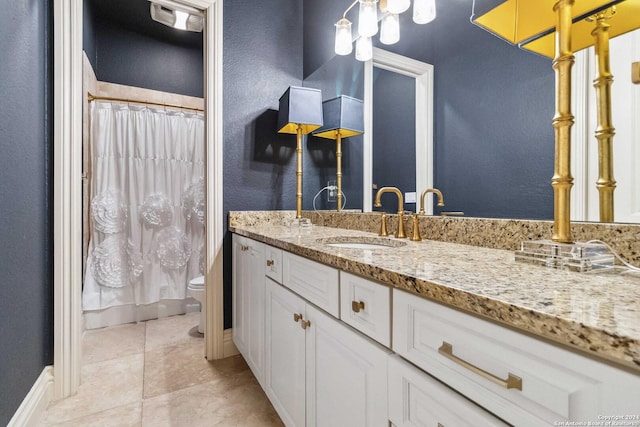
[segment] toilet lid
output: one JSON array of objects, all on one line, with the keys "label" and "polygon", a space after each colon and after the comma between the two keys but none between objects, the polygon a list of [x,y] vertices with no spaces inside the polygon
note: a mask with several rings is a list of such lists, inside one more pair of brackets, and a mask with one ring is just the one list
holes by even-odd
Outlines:
[{"label": "toilet lid", "polygon": [[189,283],[189,286],[194,287],[204,287],[204,276],[194,277]]}]

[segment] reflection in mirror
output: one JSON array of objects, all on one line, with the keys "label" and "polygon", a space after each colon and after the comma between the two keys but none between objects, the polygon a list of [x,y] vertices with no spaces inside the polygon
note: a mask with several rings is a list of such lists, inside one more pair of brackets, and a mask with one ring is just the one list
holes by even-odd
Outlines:
[{"label": "reflection in mirror", "polygon": [[[372,173],[372,189],[374,196],[379,188],[393,186],[398,188],[404,195],[404,210],[414,210],[416,203],[407,203],[407,192],[422,191],[416,188],[415,137],[415,82],[414,78],[373,66],[373,98]],[[382,195],[382,210],[388,213],[397,213],[397,208],[394,195],[390,193]]]},{"label": "reflection in mirror", "polygon": [[[617,184],[614,194],[614,221],[625,223],[640,223],[640,217],[640,169],[635,166],[640,164],[640,149],[636,146],[640,139],[640,127],[637,122],[640,115],[640,85],[634,85],[629,75],[632,62],[640,60],[640,56],[634,57],[627,52],[637,52],[640,45],[640,30],[610,39],[610,68],[614,80],[611,87],[612,121],[615,131],[613,142],[613,171]],[[573,104],[578,106],[585,105],[584,110],[577,109],[575,142],[572,147],[575,176],[575,184],[572,211],[572,220],[599,221],[599,196],[595,185],[598,178],[598,143],[595,137],[595,131],[597,127],[596,106],[596,95],[592,84],[597,70],[594,48],[577,53],[573,73],[575,83]]]},{"label": "reflection in mirror", "polygon": [[[371,206],[368,190],[388,186],[398,187],[405,195],[405,210],[415,210],[415,198],[408,198],[411,203],[407,203],[407,195],[421,192],[433,184],[433,67],[428,64],[376,48],[373,54],[373,60],[365,65],[365,111],[369,111],[369,120],[365,122],[364,154],[363,165],[364,170],[363,211],[371,211]],[[430,203],[426,211],[429,215],[434,211]],[[390,209],[383,201],[384,210]],[[380,184],[379,180],[384,180],[387,184]]]},{"label": "reflection in mirror", "polygon": [[[553,173],[554,134],[551,122],[554,112],[554,77],[550,60],[510,45],[469,22],[472,1],[468,0],[437,1],[438,17],[427,26],[400,23],[403,29],[400,42],[384,49],[434,65],[434,118],[433,185],[444,192],[448,210],[463,210],[466,216],[498,218],[551,219],[553,215],[553,191],[550,184]],[[612,90],[615,135],[614,142],[614,175],[618,183],[615,199],[617,221],[636,221],[640,207],[639,179],[632,166],[640,162],[640,150],[631,151],[640,137],[636,118],[640,112],[630,109],[631,101],[639,107],[640,85],[629,84],[631,63],[640,59],[628,53],[637,51],[640,42],[622,47],[615,45],[622,36],[611,40],[611,56],[614,79]],[[596,126],[584,122],[587,117],[595,123],[594,113],[581,114],[577,107],[596,104],[591,76],[577,62],[573,70],[583,75],[574,79],[574,93],[580,91],[588,98],[573,101],[576,111],[576,129],[581,129],[582,135],[573,137],[572,159],[577,163],[571,168],[576,182],[572,194],[572,204],[581,203],[583,208],[572,207],[573,219],[597,221],[597,155],[591,152],[597,144],[593,135]],[[335,57],[318,68],[304,84],[323,89],[325,99],[349,91],[362,84],[362,65],[351,56]],[[306,173],[305,200],[309,199],[335,174],[335,159]],[[359,153],[345,154],[345,173],[360,173],[360,177],[351,176],[348,181],[363,180]],[[371,192],[355,189],[347,207],[363,208],[362,198],[370,198]],[[594,202],[595,216],[587,215],[587,209]],[[614,62],[622,60],[621,71],[616,71]],[[629,215],[623,213],[625,202],[630,204]],[[632,96],[635,101],[619,99]],[[333,49],[332,38],[327,47]],[[334,37],[331,28],[326,34]],[[362,93],[353,96],[363,99]],[[587,192],[596,192],[593,197]]]}]

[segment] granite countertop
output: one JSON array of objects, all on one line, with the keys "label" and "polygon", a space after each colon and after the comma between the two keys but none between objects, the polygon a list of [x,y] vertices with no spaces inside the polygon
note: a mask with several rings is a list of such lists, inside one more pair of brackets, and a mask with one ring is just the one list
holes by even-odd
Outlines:
[{"label": "granite countertop", "polygon": [[331,247],[317,240],[334,236],[352,236],[377,237],[375,233],[317,226],[307,229],[257,222],[252,224],[230,223],[230,231],[334,267],[375,280],[396,288],[408,291],[552,341],[640,372],[640,277],[607,273],[603,274],[581,273],[553,269],[514,261],[514,252],[427,240],[417,242],[401,239],[407,244],[401,247],[369,250]]}]

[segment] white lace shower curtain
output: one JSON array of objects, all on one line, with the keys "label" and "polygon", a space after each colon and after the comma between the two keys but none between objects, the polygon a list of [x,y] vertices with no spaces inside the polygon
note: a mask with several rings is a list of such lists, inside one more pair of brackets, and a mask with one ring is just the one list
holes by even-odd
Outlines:
[{"label": "white lace shower curtain", "polygon": [[96,310],[118,305],[137,304],[148,304],[165,299],[185,299],[188,280],[202,274],[204,259],[204,114],[164,108],[113,102],[95,101],[91,105],[91,151],[92,171],[90,212],[91,232],[83,293],[83,310]]}]

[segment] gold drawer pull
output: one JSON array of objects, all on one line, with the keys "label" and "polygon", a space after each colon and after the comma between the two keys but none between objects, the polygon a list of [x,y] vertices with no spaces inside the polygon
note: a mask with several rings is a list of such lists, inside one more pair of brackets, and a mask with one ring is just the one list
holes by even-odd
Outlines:
[{"label": "gold drawer pull", "polygon": [[241,245],[241,251],[245,251],[249,250],[249,246]]},{"label": "gold drawer pull", "polygon": [[295,314],[293,316],[294,322],[298,322],[299,321],[303,318],[302,314],[293,313]]},{"label": "gold drawer pull", "polygon": [[365,303],[362,301],[352,301],[352,311],[356,313],[359,313],[360,311],[365,309]]},{"label": "gold drawer pull", "polygon": [[303,320],[301,323],[301,328],[305,330],[311,326],[311,324],[309,320]]},{"label": "gold drawer pull", "polygon": [[444,341],[443,344],[439,347],[438,352],[454,362],[479,375],[498,385],[499,385],[507,389],[516,389],[522,391],[522,379],[519,377],[511,373],[508,374],[508,378],[505,380],[498,377],[454,355],[452,345]]},{"label": "gold drawer pull", "polygon": [[267,260],[266,263],[267,266],[270,267],[274,265],[275,261],[273,260]]}]

